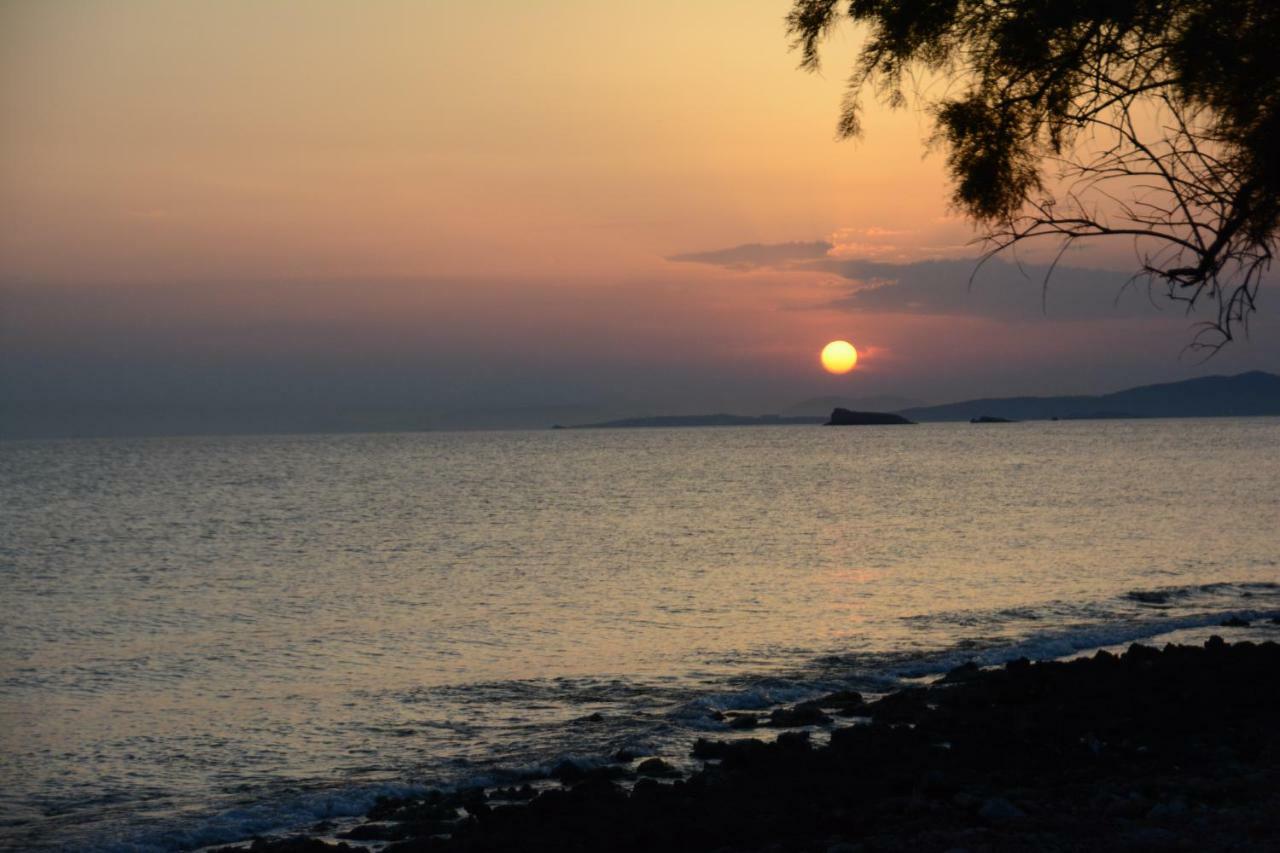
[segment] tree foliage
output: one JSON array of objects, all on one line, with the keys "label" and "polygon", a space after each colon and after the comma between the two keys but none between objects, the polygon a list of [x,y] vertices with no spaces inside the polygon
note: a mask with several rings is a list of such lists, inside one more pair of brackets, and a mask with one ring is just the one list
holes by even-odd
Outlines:
[{"label": "tree foliage", "polygon": [[867,87],[895,107],[907,103],[905,87],[920,70],[951,81],[945,95],[927,102],[954,184],[954,203],[986,229],[991,254],[1041,237],[1060,240],[1059,254],[1081,238],[1120,237],[1132,239],[1141,265],[1137,275],[1191,307],[1208,301],[1217,311],[1195,343],[1217,348],[1247,323],[1276,246],[1280,212],[1280,1],[1268,0],[795,0],[787,22],[805,68],[817,69],[822,40],[846,18],[866,29],[839,122],[839,134],[848,137],[861,133],[860,103]]}]

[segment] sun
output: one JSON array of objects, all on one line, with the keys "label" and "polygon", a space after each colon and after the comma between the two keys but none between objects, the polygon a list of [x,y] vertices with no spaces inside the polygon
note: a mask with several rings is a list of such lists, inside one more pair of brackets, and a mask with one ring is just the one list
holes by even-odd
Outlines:
[{"label": "sun", "polygon": [[858,353],[852,344],[843,340],[837,340],[831,342],[824,347],[821,354],[821,363],[826,370],[833,374],[846,374],[853,370],[858,360]]}]

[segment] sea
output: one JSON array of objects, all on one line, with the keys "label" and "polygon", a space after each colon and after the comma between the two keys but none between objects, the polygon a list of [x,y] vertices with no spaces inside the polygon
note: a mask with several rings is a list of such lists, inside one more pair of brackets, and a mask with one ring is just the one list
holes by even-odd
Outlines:
[{"label": "sea", "polygon": [[[934,677],[961,663],[1061,657],[1139,642],[1280,637],[1280,500],[1280,418],[826,427],[817,426],[99,439],[0,442],[0,847],[168,852],[335,825],[362,813],[381,795],[535,780],[560,761],[602,762],[621,748],[685,763],[691,740],[728,734],[715,711],[769,708],[845,687],[873,694]],[[1250,627],[1221,627],[1234,616]]]}]

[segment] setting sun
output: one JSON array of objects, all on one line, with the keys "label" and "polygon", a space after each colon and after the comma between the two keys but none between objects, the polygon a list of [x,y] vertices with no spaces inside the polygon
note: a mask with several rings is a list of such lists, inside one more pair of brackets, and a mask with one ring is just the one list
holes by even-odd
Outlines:
[{"label": "setting sun", "polygon": [[821,362],[825,370],[833,374],[844,374],[853,370],[857,362],[858,356],[857,351],[852,344],[843,340],[836,340],[826,345],[821,354]]}]

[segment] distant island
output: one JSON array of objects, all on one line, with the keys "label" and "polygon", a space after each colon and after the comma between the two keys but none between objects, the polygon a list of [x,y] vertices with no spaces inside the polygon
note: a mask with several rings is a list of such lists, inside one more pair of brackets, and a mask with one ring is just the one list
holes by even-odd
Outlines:
[{"label": "distant island", "polygon": [[984,398],[933,406],[918,406],[891,412],[871,412],[835,407],[830,418],[814,415],[793,416],[770,414],[757,416],[720,414],[636,417],[570,426],[553,425],[554,429],[612,429],[743,426],[891,424],[966,421],[977,424],[1006,423],[1027,420],[1085,420],[1202,417],[1280,416],[1280,376],[1259,370],[1231,376],[1212,376],[1171,383],[1142,386],[1103,395]]},{"label": "distant island", "polygon": [[891,413],[855,411],[838,407],[833,410],[829,420],[824,425],[829,426],[897,425],[911,425],[915,423],[900,415]]}]

